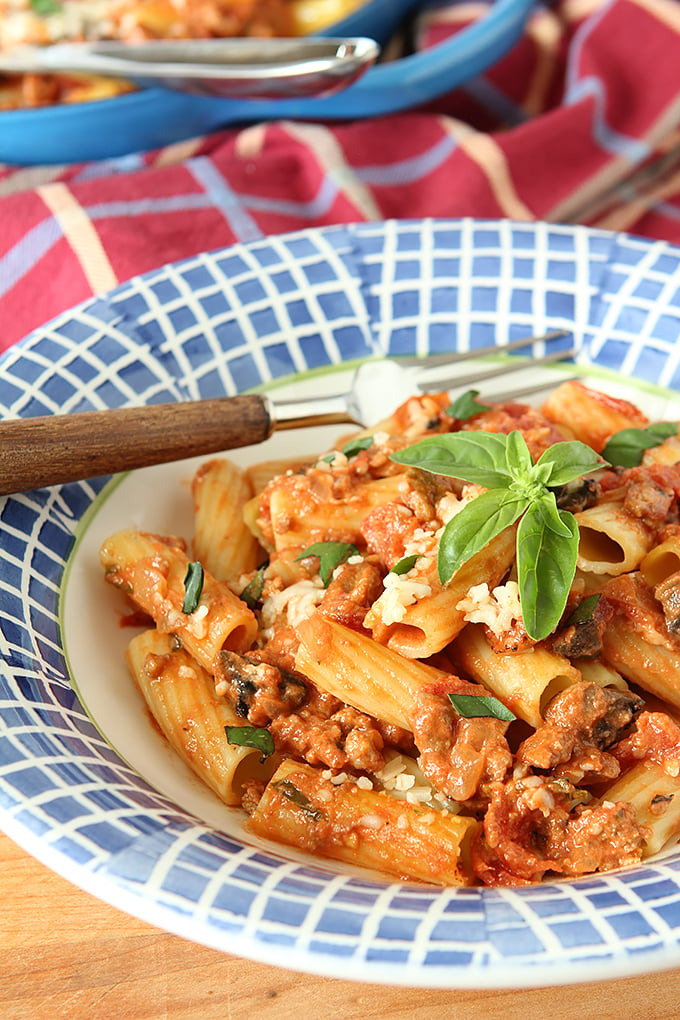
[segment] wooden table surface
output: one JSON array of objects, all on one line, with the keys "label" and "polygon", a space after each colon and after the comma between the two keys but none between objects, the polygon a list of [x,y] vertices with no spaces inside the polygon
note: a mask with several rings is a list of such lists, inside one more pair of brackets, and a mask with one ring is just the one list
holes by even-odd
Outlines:
[{"label": "wooden table surface", "polygon": [[538,989],[492,991],[434,991],[380,986],[313,977],[228,956],[158,930],[99,901],[48,870],[5,836],[0,835],[0,1016],[5,1020],[104,1020],[213,1020],[332,1020],[372,1020],[376,1018],[432,1020],[585,1020],[676,1020],[680,1015],[680,970],[611,982]]}]

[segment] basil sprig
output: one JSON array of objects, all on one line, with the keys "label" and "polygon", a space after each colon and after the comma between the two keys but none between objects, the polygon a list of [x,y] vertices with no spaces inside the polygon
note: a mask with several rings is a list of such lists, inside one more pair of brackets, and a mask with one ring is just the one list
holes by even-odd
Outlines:
[{"label": "basil sprig", "polygon": [[611,436],[602,451],[602,455],[611,465],[626,468],[637,466],[641,463],[644,452],[659,445],[667,438],[678,433],[679,422],[661,422],[651,424],[644,429],[632,428],[624,429]]},{"label": "basil sprig", "polygon": [[514,721],[516,717],[500,700],[492,696],[484,696],[457,694],[448,693],[448,696],[455,710],[463,718],[491,717],[504,721]]},{"label": "basil sprig", "polygon": [[203,586],[204,580],[204,572],[202,564],[198,561],[188,563],[187,569],[184,581],[185,594],[183,599],[182,612],[186,614],[192,614],[198,607]]},{"label": "basil sprig", "polygon": [[260,763],[262,764],[275,750],[274,741],[269,729],[251,726],[238,726],[226,725],[225,732],[228,742],[232,745],[252,748],[261,751]]},{"label": "basil sprig", "polygon": [[328,586],[334,569],[354,555],[358,555],[358,550],[356,546],[350,543],[329,541],[314,543],[303,551],[295,560],[299,561],[309,556],[318,556],[320,561],[319,571],[324,587]]},{"label": "basil sprig", "polygon": [[535,464],[521,432],[515,431],[508,434],[469,431],[432,436],[391,456],[396,462],[483,486],[488,490],[472,500],[447,523],[441,536],[438,555],[438,572],[441,583],[445,584],[457,569],[508,527],[519,521],[516,540],[516,556],[520,602],[525,629],[534,641],[542,640],[552,632],[561,618],[575,573],[578,548],[578,526],[571,512],[558,509],[552,487],[560,486],[603,466],[602,460],[590,447],[578,441],[560,442],[548,448]]}]

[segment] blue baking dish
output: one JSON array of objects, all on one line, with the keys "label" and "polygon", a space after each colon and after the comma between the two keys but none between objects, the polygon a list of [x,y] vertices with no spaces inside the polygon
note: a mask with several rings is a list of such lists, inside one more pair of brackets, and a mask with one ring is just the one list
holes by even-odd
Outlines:
[{"label": "blue baking dish", "polygon": [[[231,100],[200,97],[158,89],[149,89],[95,102],[0,113],[0,163],[28,165],[67,163],[116,157],[169,144],[235,124],[283,118],[332,121],[373,117],[410,108],[429,102],[484,71],[502,57],[520,35],[534,0],[491,0],[487,15],[441,44],[426,51],[371,67],[360,80],[340,93],[324,98],[289,100]],[[370,36],[384,46],[407,16],[428,5],[420,0],[373,0],[320,34],[336,36]]]}]

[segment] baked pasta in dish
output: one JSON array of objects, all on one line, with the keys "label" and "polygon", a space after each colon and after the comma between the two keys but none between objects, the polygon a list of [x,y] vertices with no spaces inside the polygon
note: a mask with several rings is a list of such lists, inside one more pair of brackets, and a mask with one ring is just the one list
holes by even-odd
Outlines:
[{"label": "baked pasta in dish", "polygon": [[444,393],[411,398],[386,420],[310,460],[265,461],[243,469],[225,457],[207,461],[193,477],[194,535],[183,539],[124,529],[104,541],[100,555],[106,579],[133,601],[135,624],[148,623],[128,644],[128,669],[170,745],[226,804],[246,809],[248,831],[317,855],[379,870],[389,876],[445,885],[518,885],[639,864],[680,831],[680,477],[678,422],[651,423],[634,405],[569,380],[556,389],[539,409],[516,403],[483,405],[470,393],[452,403]]},{"label": "baked pasta in dish", "polygon": [[[66,41],[113,39],[132,43],[155,39],[181,39],[277,36],[296,36],[312,33],[338,21],[362,4],[366,0],[0,0],[0,51],[23,45],[45,45]],[[133,86],[123,81],[81,74],[0,75],[0,110],[27,108],[108,98],[132,90]]]}]

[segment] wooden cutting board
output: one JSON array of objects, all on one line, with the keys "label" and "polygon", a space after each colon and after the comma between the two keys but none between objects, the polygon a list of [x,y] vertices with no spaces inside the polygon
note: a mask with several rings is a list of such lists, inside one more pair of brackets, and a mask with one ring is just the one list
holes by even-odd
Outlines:
[{"label": "wooden cutting board", "polygon": [[229,956],[165,933],[124,914],[71,885],[25,853],[7,837],[0,834],[0,1017],[4,1020],[222,1020],[412,1020],[591,1020],[676,1020],[680,1015],[680,970],[611,982],[542,989],[486,991],[435,991],[371,985],[310,976]]}]

